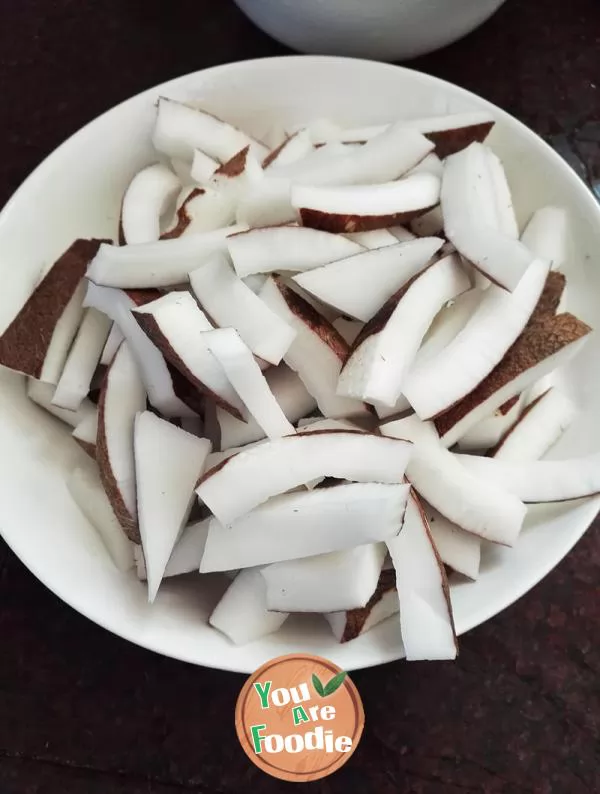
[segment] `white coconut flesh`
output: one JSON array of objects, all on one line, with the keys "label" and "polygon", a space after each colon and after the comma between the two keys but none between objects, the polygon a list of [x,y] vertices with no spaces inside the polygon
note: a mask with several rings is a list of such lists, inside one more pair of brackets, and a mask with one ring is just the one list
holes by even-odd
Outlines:
[{"label": "white coconut flesh", "polygon": [[299,296],[273,279],[268,279],[258,296],[298,333],[283,359],[288,367],[298,374],[307,390],[314,398],[323,416],[330,418],[340,418],[367,415],[367,409],[361,401],[336,395],[340,371],[349,351],[349,346],[328,321]]},{"label": "white coconut flesh", "polygon": [[497,228],[510,238],[519,239],[519,229],[515,213],[510,189],[502,162],[490,148],[480,145],[485,153],[487,161],[487,167],[493,191],[497,221]]},{"label": "white coconut flesh", "polygon": [[68,490],[81,512],[98,533],[115,566],[122,571],[127,571],[132,568],[134,564],[133,545],[127,538],[113,511],[97,472],[93,467],[81,467],[73,470],[69,475],[66,482]]},{"label": "white coconut flesh", "polygon": [[153,143],[156,150],[169,156],[191,161],[195,150],[199,149],[214,159],[224,163],[245,147],[249,145],[261,160],[268,154],[268,148],[240,130],[210,114],[177,101],[161,98],[158,104],[157,116],[153,136]]},{"label": "white coconut flesh", "polygon": [[196,437],[147,411],[138,414],[135,420],[134,443],[138,514],[139,526],[147,573],[149,602],[154,601],[164,574],[165,569],[177,541],[187,521],[193,502],[195,484],[203,472],[206,459],[211,450],[210,441]]},{"label": "white coconut flesh", "polygon": [[397,237],[393,233],[387,229],[377,229],[372,231],[350,233],[345,236],[349,239],[361,245],[366,249],[370,250],[374,250],[396,244],[399,242]]},{"label": "white coconut flesh", "polygon": [[406,381],[403,392],[421,419],[427,419],[438,415],[468,394],[492,371],[523,331],[537,304],[545,284],[550,264],[543,260],[534,260],[512,294],[492,285],[485,292],[476,310],[464,328],[443,351],[413,369]]},{"label": "white coconut flesh", "polygon": [[107,366],[111,363],[119,347],[124,339],[123,334],[118,325],[113,322],[105,345],[100,358],[100,365]]},{"label": "white coconut flesh", "polygon": [[51,340],[46,352],[39,380],[48,384],[56,385],[62,373],[70,349],[81,323],[84,311],[83,306],[83,300],[85,293],[85,280],[81,281],[66,305],[52,332]]},{"label": "white coconut flesh", "polygon": [[421,500],[427,517],[432,538],[441,560],[454,571],[473,580],[478,579],[480,566],[482,539],[476,535],[465,531],[451,522],[431,506]]},{"label": "white coconut flesh", "polygon": [[458,441],[459,450],[464,452],[485,451],[496,445],[507,431],[513,426],[518,419],[526,403],[526,394],[521,394],[512,407],[504,413],[499,409],[489,416],[479,422],[465,433]]},{"label": "white coconut flesh", "polygon": [[[284,363],[277,367],[271,367],[265,372],[264,376],[271,391],[289,422],[293,424],[316,409],[316,401],[308,392],[297,374],[288,368]],[[248,417],[246,422],[235,417],[221,408],[217,406],[216,417],[220,431],[220,446],[222,450],[227,450],[233,447],[240,447],[265,438],[265,432],[253,417]]]},{"label": "white coconut flesh", "polygon": [[[210,519],[206,519],[185,526],[173,549],[163,573],[163,579],[182,575],[198,571],[202,557],[209,527]],[[147,581],[147,569],[142,547],[136,545],[135,552],[135,559],[138,579]]]},{"label": "white coconut flesh", "polygon": [[97,412],[96,406],[87,398],[82,401],[76,410],[70,410],[59,407],[53,404],[55,392],[55,386],[39,381],[30,378],[27,383],[27,395],[30,400],[44,409],[49,413],[74,429],[81,424],[81,422],[96,414]]},{"label": "white coconut flesh", "polygon": [[288,614],[268,610],[266,600],[266,585],[259,569],[247,569],[238,573],[213,611],[209,619],[210,625],[221,632],[232,642],[237,645],[247,644],[277,631],[287,619]]},{"label": "white coconut flesh", "polygon": [[[242,568],[313,556],[351,548],[356,546],[384,541],[398,533],[401,527],[409,488],[405,484],[363,483],[352,482],[322,489],[306,490],[279,495],[246,514],[225,524],[216,519],[211,522],[200,569],[202,573]],[[223,465],[224,469],[242,455],[262,450],[263,445],[231,458]]]},{"label": "white coconut flesh", "polygon": [[161,239],[177,238],[183,235],[187,236],[215,231],[232,224],[235,218],[235,200],[224,191],[218,191],[210,187],[197,188],[189,185],[182,190],[177,200],[175,210],[169,223],[164,227]]},{"label": "white coconut flesh", "polygon": [[249,413],[269,438],[276,438],[295,433],[293,425],[289,422],[271,390],[252,353],[233,328],[220,328],[205,332],[202,336],[202,340],[220,365]]},{"label": "white coconut flesh", "polygon": [[282,142],[275,146],[264,161],[263,166],[266,172],[276,167],[286,166],[301,160],[314,150],[309,131],[305,129],[302,129],[285,138]]},{"label": "white coconut flesh", "polygon": [[297,332],[276,314],[235,274],[225,255],[217,254],[209,260],[201,267],[190,274],[190,281],[194,292],[203,308],[218,326],[234,328],[253,353],[271,364],[279,364],[295,338]]},{"label": "white coconut flesh", "polygon": [[298,272],[308,270],[322,265],[364,251],[362,246],[342,236],[296,226],[283,226],[259,228],[231,236],[228,240],[228,249],[237,275],[242,278],[255,273],[266,273],[284,271]]},{"label": "white coconut flesh", "polygon": [[455,457],[463,469],[482,481],[502,489],[526,503],[557,502],[589,496],[600,492],[600,453],[593,453],[582,457],[562,460],[541,460],[520,462],[458,454]]},{"label": "white coconut flesh", "polygon": [[365,607],[376,589],[386,551],[385,543],[360,546],[343,551],[271,564],[261,570],[267,585],[267,604],[269,609],[282,612],[333,612]]},{"label": "white coconut flesh", "polygon": [[400,608],[400,626],[407,661],[430,660],[444,660],[456,658],[458,650],[447,579],[443,564],[436,550],[425,514],[415,494],[411,493],[407,504],[402,531],[386,543],[396,571],[396,585]]},{"label": "white coconut flesh", "polygon": [[381,426],[380,431],[384,436],[408,439],[414,443],[413,451],[406,469],[406,476],[417,492],[443,515],[464,530],[491,541],[510,546],[514,545],[518,538],[526,512],[524,503],[507,490],[483,477],[479,477],[460,464],[460,460],[441,445],[433,424],[421,422],[415,415]]},{"label": "white coconut flesh", "polygon": [[551,388],[526,408],[522,416],[512,425],[491,454],[496,460],[522,462],[538,460],[556,443],[573,421],[577,412],[576,407],[572,400],[555,388]]},{"label": "white coconut flesh", "polygon": [[191,179],[198,184],[203,186],[207,184],[221,164],[216,159],[211,157],[201,150],[196,148],[193,153],[193,157],[190,172]]},{"label": "white coconut flesh", "polygon": [[543,258],[550,262],[552,270],[562,270],[568,263],[571,253],[571,244],[568,212],[562,207],[547,206],[537,210],[530,219],[521,237],[522,241],[536,257]]},{"label": "white coconut flesh", "polygon": [[72,437],[77,441],[88,448],[95,448],[97,441],[98,415],[98,409],[88,414],[77,424],[72,433]]},{"label": "white coconut flesh", "polygon": [[127,244],[135,244],[152,242],[159,239],[161,218],[173,203],[181,188],[181,180],[165,165],[157,163],[143,169],[135,175],[125,193],[123,200],[121,212],[121,226],[124,239]]},{"label": "white coconut flesh", "polygon": [[[457,255],[451,255],[435,263],[428,268],[410,284],[387,319],[381,316],[381,321],[385,323],[381,329],[377,330],[380,323],[378,314],[373,318],[374,332],[368,335],[369,325],[363,332],[366,336],[353,351],[341,372],[338,384],[338,394],[394,407],[402,391],[407,373],[416,355],[423,338],[432,321],[444,304],[469,288],[470,284]],[[381,314],[387,314],[386,306]]]},{"label": "white coconut flesh", "polygon": [[382,483],[393,484],[401,481],[411,453],[412,444],[405,441],[358,432],[342,431],[303,433],[262,444],[231,458],[220,468],[207,472],[197,489],[197,494],[219,520],[227,525],[269,499],[320,477],[331,477],[362,483]]},{"label": "white coconut flesh", "polygon": [[175,394],[172,378],[163,355],[147,337],[134,318],[132,310],[141,308],[124,290],[99,286],[89,281],[84,305],[94,308],[108,316],[118,326],[133,354],[151,404],[165,416],[172,417],[193,416],[194,412]]},{"label": "white coconut flesh", "polygon": [[364,322],[370,320],[389,298],[424,268],[444,243],[440,238],[432,237],[407,242],[359,253],[293,277],[295,283],[322,302],[337,309],[340,313]]},{"label": "white coconut flesh", "polygon": [[226,250],[228,237],[247,228],[240,226],[232,226],[203,233],[183,235],[176,238],[130,246],[101,245],[97,255],[89,266],[87,276],[93,282],[99,285],[124,288],[168,287],[186,282],[190,272],[198,268],[203,261],[216,252]]},{"label": "white coconut flesh", "polygon": [[77,410],[90,391],[93,376],[98,365],[110,331],[111,321],[105,314],[94,309],[87,309],[68,356],[53,397],[53,405],[71,410]]}]

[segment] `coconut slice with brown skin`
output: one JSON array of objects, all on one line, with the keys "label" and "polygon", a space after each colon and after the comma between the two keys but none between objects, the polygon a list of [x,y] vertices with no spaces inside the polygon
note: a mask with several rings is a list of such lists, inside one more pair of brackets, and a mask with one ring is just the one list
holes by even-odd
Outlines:
[{"label": "coconut slice with brown skin", "polygon": [[442,562],[454,571],[473,580],[478,579],[480,566],[482,539],[476,535],[463,530],[451,522],[430,505],[420,500],[428,520],[429,527],[434,544]]},{"label": "coconut slice with brown skin", "polygon": [[194,150],[192,163],[190,171],[190,176],[193,181],[202,186],[209,182],[210,178],[214,175],[215,171],[219,168],[220,164],[216,159],[209,157],[206,153],[199,149]]},{"label": "coconut slice with brown skin", "polygon": [[116,517],[130,540],[139,544],[140,538],[137,516],[136,483],[134,453],[134,422],[137,413],[146,410],[146,393],[134,358],[128,343],[124,341],[107,372],[101,390],[98,411],[98,430],[96,452],[102,483]]},{"label": "coconut slice with brown skin", "polygon": [[425,267],[444,242],[434,237],[402,243],[349,256],[293,277],[293,281],[314,297],[345,315],[367,323],[394,294]]},{"label": "coconut slice with brown skin", "polygon": [[440,201],[440,179],[427,173],[406,177],[397,181],[375,185],[362,185],[346,187],[327,187],[304,185],[292,185],[291,203],[299,212],[304,226],[336,233],[346,233],[379,229],[403,223],[428,211]]},{"label": "coconut slice with brown skin", "polygon": [[[384,541],[400,532],[408,493],[408,486],[370,482],[341,484],[328,488],[284,494],[273,498],[249,513],[225,525],[215,519],[211,522],[200,570],[204,572],[222,571],[272,563],[318,555]],[[243,454],[251,454],[263,449],[265,444],[225,461],[224,469]]]},{"label": "coconut slice with brown skin", "polygon": [[562,460],[540,460],[520,462],[460,454],[455,455],[457,462],[469,473],[487,483],[502,489],[527,503],[557,502],[580,498],[600,493],[600,453],[595,452],[582,457]]},{"label": "coconut slice with brown skin", "polygon": [[441,201],[446,235],[460,253],[490,280],[507,290],[514,290],[534,258],[533,254],[507,231],[508,223],[505,216],[508,212],[499,215],[497,202],[502,200],[503,189],[497,189],[497,182],[490,176],[488,149],[478,144],[473,144],[466,149],[448,158],[445,165],[441,191]]},{"label": "coconut slice with brown skin", "polygon": [[341,372],[338,384],[338,394],[394,407],[402,391],[406,375],[427,330],[442,306],[462,292],[469,289],[470,283],[457,255],[452,255],[433,264],[412,280],[387,302],[363,329],[355,341],[352,351]]},{"label": "coconut slice with brown skin", "polygon": [[339,397],[336,393],[338,379],[342,366],[348,355],[349,347],[343,338],[324,317],[299,295],[279,281],[271,278],[265,284],[259,296],[265,303],[297,332],[295,339],[284,357],[285,363],[299,375],[307,390],[314,398],[323,416],[330,418],[338,418],[358,416],[366,417],[368,412],[363,402],[352,399]]},{"label": "coconut slice with brown skin", "polygon": [[53,396],[53,403],[59,407],[71,410],[77,410],[90,391],[93,377],[99,363],[101,355],[107,340],[111,325],[111,321],[105,314],[91,308],[86,310],[84,317],[69,353],[62,373]]},{"label": "coconut slice with brown skin", "polygon": [[241,419],[245,411],[243,404],[222,367],[214,358],[203,336],[204,332],[212,330],[213,326],[189,292],[171,292],[135,309],[132,313],[137,329],[149,345],[158,351],[200,392],[208,396],[224,409]]},{"label": "coconut slice with brown skin", "polygon": [[574,403],[556,388],[551,388],[528,405],[518,419],[511,426],[496,446],[488,452],[488,456],[503,461],[526,462],[540,459],[557,441],[574,420],[577,412]]},{"label": "coconut slice with brown skin", "polygon": [[519,394],[545,375],[564,365],[579,352],[589,336],[591,328],[571,314],[566,313],[556,316],[548,314],[528,326],[498,365],[483,382],[466,397],[435,420],[435,425],[444,445],[450,447],[472,427],[512,397]]},{"label": "coconut slice with brown skin", "polygon": [[399,600],[401,633],[407,661],[438,660],[456,659],[458,649],[448,583],[444,566],[435,546],[424,509],[415,493],[411,492],[407,504],[402,531],[395,537],[386,542],[396,573],[396,586]]},{"label": "coconut slice with brown skin", "polygon": [[272,497],[302,485],[318,477],[332,477],[357,482],[400,483],[412,449],[411,443],[360,432],[344,431],[323,431],[325,432],[302,433],[262,444],[228,459],[222,466],[208,471],[199,484],[197,494],[221,522],[226,525],[244,515]]},{"label": "coconut slice with brown skin", "polygon": [[188,519],[193,502],[195,483],[203,471],[206,459],[211,450],[210,441],[195,437],[146,410],[135,417],[134,448],[139,528],[147,571],[149,602],[154,601],[174,547]]},{"label": "coconut slice with brown skin", "polygon": [[27,386],[27,395],[29,399],[66,424],[74,428],[78,426],[81,422],[96,413],[96,406],[87,398],[82,401],[77,410],[73,411],[56,406],[52,403],[55,392],[55,388],[52,384],[48,384],[34,379],[29,379]]},{"label": "coconut slice with brown skin", "polygon": [[174,239],[186,235],[205,233],[221,229],[231,224],[235,216],[235,206],[231,198],[220,192],[209,187],[188,187],[183,188],[177,200],[174,214],[170,223],[160,236],[161,240]]},{"label": "coconut slice with brown skin", "polygon": [[221,366],[230,382],[246,407],[247,411],[255,420],[269,438],[273,439],[296,433],[294,427],[288,420],[272,392],[251,351],[244,343],[234,328],[221,328],[202,333],[202,340]]},{"label": "coconut slice with brown skin", "polygon": [[366,633],[385,620],[398,613],[399,609],[399,602],[396,587],[396,577],[393,569],[383,569],[380,574],[376,589],[366,606],[360,609],[327,613],[324,616],[337,640],[342,643],[350,641]]},{"label": "coconut slice with brown skin", "polygon": [[228,240],[228,249],[237,274],[241,279],[255,273],[267,273],[284,271],[302,272],[345,257],[364,251],[362,246],[344,237],[296,226],[279,226],[258,228],[232,235]]},{"label": "coconut slice with brown skin", "polygon": [[270,610],[282,612],[322,612],[345,611],[366,606],[376,589],[387,547],[382,543],[365,545],[338,552],[276,563],[263,568],[261,572],[267,584],[267,605]]},{"label": "coconut slice with brown skin", "polygon": [[568,213],[563,207],[547,206],[536,211],[529,221],[522,235],[521,240],[536,257],[544,258],[550,262],[552,270],[562,270],[567,264],[571,255],[571,243]]},{"label": "coconut slice with brown skin", "polygon": [[414,368],[404,384],[404,394],[420,417],[426,419],[436,416],[449,408],[468,394],[497,366],[522,332],[536,308],[545,285],[549,264],[543,260],[533,260],[513,293],[491,286],[484,293],[480,303],[465,327],[442,352]]},{"label": "coconut slice with brown skin", "polygon": [[[264,376],[271,391],[288,420],[293,424],[316,409],[316,401],[308,392],[297,374],[283,364],[277,367],[271,367],[265,372]],[[225,451],[233,447],[240,447],[265,438],[265,432],[253,417],[248,417],[248,421],[243,421],[218,407],[216,413],[216,417],[220,430],[220,448]]]},{"label": "coconut slice with brown skin", "polygon": [[72,436],[77,442],[92,459],[96,458],[97,429],[98,427],[98,410],[85,416],[77,425],[73,431]]},{"label": "coconut slice with brown skin", "polygon": [[14,319],[0,337],[0,365],[53,385],[57,383],[61,374],[72,342],[79,326],[83,312],[82,304],[84,289],[82,281],[89,263],[99,248],[101,241],[77,239],[52,266]]},{"label": "coconut slice with brown skin", "polygon": [[204,233],[185,234],[173,239],[168,239],[131,246],[116,246],[103,244],[91,263],[87,273],[88,278],[97,285],[125,288],[144,288],[169,287],[187,282],[190,271],[198,268],[207,258],[216,252],[226,250],[228,236],[240,231],[246,227],[231,226]]},{"label": "coconut slice with brown skin", "polygon": [[246,284],[237,277],[225,255],[221,254],[211,258],[201,267],[190,274],[190,281],[194,292],[203,308],[218,326],[235,328],[253,353],[271,364],[278,365],[295,338],[296,331],[267,306]]},{"label": "coconut slice with brown skin", "polygon": [[196,149],[200,149],[209,156],[224,163],[246,146],[250,146],[260,159],[268,155],[268,149],[262,144],[228,123],[204,111],[171,99],[159,98],[157,116],[153,137],[155,149],[169,156],[191,161]]},{"label": "coconut slice with brown skin", "polygon": [[211,178],[209,184],[214,190],[231,205],[231,217],[229,222],[233,222],[237,206],[240,200],[264,179],[264,173],[261,163],[247,146],[218,168]]},{"label": "coconut slice with brown skin", "polygon": [[491,415],[483,419],[470,429],[459,439],[458,444],[460,451],[464,452],[485,451],[496,445],[507,431],[518,419],[526,403],[526,394],[520,394],[512,401],[507,411],[502,410],[503,406],[494,411]]},{"label": "coconut slice with brown skin", "polygon": [[194,416],[198,406],[193,399],[194,394],[190,400],[191,407],[178,396],[175,382],[161,351],[152,343],[138,325],[132,312],[155,300],[159,294],[153,290],[123,290],[101,287],[89,281],[84,302],[86,306],[93,307],[106,315],[116,323],[125,337],[135,357],[151,404],[163,415],[167,417]]},{"label": "coconut slice with brown skin", "polygon": [[[192,523],[185,527],[174,547],[163,574],[163,579],[182,575],[198,571],[205,545],[210,519],[205,519]],[[147,581],[147,570],[142,547],[135,547],[134,552],[138,579]]]},{"label": "coconut slice with brown skin", "polygon": [[432,424],[421,422],[415,415],[381,426],[380,431],[384,436],[407,439],[413,442],[414,448],[406,470],[406,476],[420,495],[436,508],[443,515],[461,528],[488,540],[510,546],[514,545],[520,532],[526,511],[524,504],[509,493],[483,479],[471,475],[459,462],[455,456],[443,447]]},{"label": "coconut slice with brown skin", "polygon": [[161,218],[173,203],[181,188],[181,183],[178,177],[168,168],[164,164],[156,163],[143,169],[135,175],[128,187],[123,198],[121,213],[121,228],[125,244],[134,244],[150,242],[158,240],[160,236],[160,224]]},{"label": "coconut slice with brown skin", "polygon": [[266,585],[259,569],[251,568],[241,571],[237,575],[213,611],[209,619],[209,624],[221,632],[237,645],[247,644],[278,630],[289,616],[285,613],[269,611],[266,602]]}]

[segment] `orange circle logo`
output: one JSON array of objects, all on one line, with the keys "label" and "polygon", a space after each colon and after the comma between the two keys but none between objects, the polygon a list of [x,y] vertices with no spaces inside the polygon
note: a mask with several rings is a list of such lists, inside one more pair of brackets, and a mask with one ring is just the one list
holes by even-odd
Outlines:
[{"label": "orange circle logo", "polygon": [[246,682],[238,698],[236,709],[236,730],[243,749],[254,764],[271,776],[290,782],[307,782],[323,778],[333,773],[347,761],[358,745],[364,726],[364,712],[360,696],[355,686],[344,671],[324,658],[302,654],[289,654],[270,661],[257,670]]}]

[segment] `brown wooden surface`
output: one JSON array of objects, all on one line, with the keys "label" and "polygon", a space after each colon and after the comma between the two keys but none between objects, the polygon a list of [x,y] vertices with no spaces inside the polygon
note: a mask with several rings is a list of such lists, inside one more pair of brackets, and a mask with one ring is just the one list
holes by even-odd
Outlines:
[{"label": "brown wooden surface", "polygon": [[[462,639],[460,660],[454,664],[394,664],[353,675],[364,700],[367,721],[363,742],[346,767],[330,779],[303,787],[314,792],[416,793],[575,794],[600,791],[600,620],[598,531],[594,528],[553,574],[516,605]],[[49,593],[0,542],[0,794],[143,794],[275,792],[291,786],[268,778],[251,765],[234,738],[234,705],[244,677],[186,666],[127,644],[84,619]],[[282,53],[286,50],[253,28],[228,0],[93,0],[4,0],[0,5],[0,85],[2,92],[0,203],[5,201],[35,164],[80,126],[129,95],[174,76],[222,62]],[[476,91],[516,115],[548,139],[590,183],[600,180],[600,7],[597,0],[510,0],[489,23],[460,43],[413,65]]]}]

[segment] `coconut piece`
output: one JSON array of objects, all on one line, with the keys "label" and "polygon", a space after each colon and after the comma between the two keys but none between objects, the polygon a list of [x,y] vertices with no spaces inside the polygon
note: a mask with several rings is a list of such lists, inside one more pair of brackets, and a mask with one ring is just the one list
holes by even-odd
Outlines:
[{"label": "coconut piece", "polygon": [[440,196],[440,179],[430,174],[418,174],[384,184],[335,187],[292,185],[291,203],[299,212],[304,226],[327,231],[346,233],[384,228],[396,224],[400,224],[429,210],[438,203]]},{"label": "coconut piece", "polygon": [[199,149],[212,158],[225,162],[246,146],[250,146],[260,159],[268,155],[268,150],[265,146],[226,122],[204,111],[170,99],[159,98],[157,116],[153,137],[153,144],[158,151],[168,155],[190,161],[194,155],[195,150]]},{"label": "coconut piece", "polygon": [[296,335],[296,331],[276,314],[245,284],[236,275],[225,256],[221,254],[213,257],[201,267],[190,274],[190,280],[193,290],[204,309],[218,326],[235,328],[242,339],[254,354],[277,366],[292,343]]},{"label": "coconut piece", "polygon": [[[204,550],[210,519],[204,519],[188,525],[183,530],[180,537],[174,547],[163,574],[163,579],[177,576],[198,571]],[[136,546],[134,552],[138,579],[147,581],[147,571],[142,546]]]},{"label": "coconut piece", "polygon": [[[291,423],[295,423],[301,418],[311,413],[317,407],[314,399],[308,392],[297,374],[283,364],[268,369],[264,376],[271,391],[284,414]],[[233,447],[240,447],[265,438],[265,432],[252,417],[248,417],[248,422],[236,418],[221,408],[217,408],[216,419],[220,428],[220,446],[222,450],[228,450]]]},{"label": "coconut piece", "polygon": [[62,372],[71,344],[75,336],[83,314],[82,303],[84,291],[82,280],[89,262],[98,250],[102,241],[78,239],[62,254],[43,278],[19,312],[0,337],[0,365],[51,384],[56,385]]},{"label": "coconut piece", "polygon": [[258,294],[264,285],[268,277],[268,274],[252,274],[242,279],[243,283],[252,290],[253,293]]},{"label": "coconut piece", "polygon": [[396,589],[395,574],[392,569],[383,569],[380,575],[376,590],[365,607],[361,609],[328,613],[323,615],[329,624],[336,639],[342,643],[355,639],[373,628],[399,611],[399,602]]},{"label": "coconut piece", "polygon": [[121,213],[121,228],[125,244],[134,244],[150,242],[158,240],[160,236],[160,220],[181,189],[180,179],[168,168],[164,164],[156,163],[143,169],[135,175],[128,187],[123,198]]},{"label": "coconut piece", "polygon": [[507,431],[518,419],[525,405],[526,395],[521,393],[510,404],[509,410],[503,411],[501,407],[469,429],[458,441],[458,448],[463,452],[481,451],[488,450],[496,445]]},{"label": "coconut piece", "polygon": [[229,201],[232,207],[231,223],[235,217],[235,208],[244,195],[264,179],[264,173],[260,162],[247,146],[216,170],[209,183],[218,193]]},{"label": "coconut piece", "polygon": [[361,332],[364,326],[364,324],[359,321],[350,320],[344,317],[339,317],[331,323],[335,329],[344,339],[347,343],[351,346]]},{"label": "coconut piece", "polygon": [[463,469],[485,483],[504,490],[526,503],[559,502],[594,495],[600,492],[600,453],[593,453],[582,457],[562,460],[537,460],[524,462],[458,454],[454,456]]},{"label": "coconut piece", "polygon": [[62,373],[53,396],[53,405],[71,410],[77,410],[91,389],[91,383],[109,334],[111,322],[107,316],[95,309],[86,309],[83,320],[69,353]]},{"label": "coconut piece", "polygon": [[102,352],[99,364],[102,366],[108,366],[112,361],[117,351],[124,339],[123,333],[122,332],[117,324],[113,323],[110,330],[105,346]]},{"label": "coconut piece", "polygon": [[135,417],[134,441],[139,527],[147,571],[148,589],[148,601],[153,602],[156,596],[167,564],[182,530],[186,523],[193,503],[194,486],[198,478],[203,472],[206,459],[211,450],[210,442],[205,439],[199,439],[146,410]]},{"label": "coconut piece", "polygon": [[115,566],[122,571],[127,571],[134,566],[133,546],[125,534],[114,513],[108,498],[103,488],[96,470],[92,465],[74,469],[67,478],[67,487],[73,499],[81,512],[98,533]]},{"label": "coconut piece", "polygon": [[445,224],[445,231],[448,238],[462,255],[493,282],[508,290],[514,290],[534,257],[522,243],[505,232],[498,216],[494,183],[491,179],[486,148],[478,144],[473,144],[466,149],[451,157],[446,161],[441,191],[441,203]]},{"label": "coconut piece", "polygon": [[194,408],[190,407],[177,395],[172,373],[169,369],[161,352],[147,337],[138,325],[132,311],[139,311],[145,304],[152,303],[159,294],[152,290],[123,290],[101,287],[89,281],[84,302],[85,306],[92,307],[102,312],[116,323],[125,337],[134,355],[151,404],[162,414],[167,417],[191,416],[195,414]]},{"label": "coconut piece", "polygon": [[232,226],[203,233],[182,235],[176,238],[130,246],[118,246],[103,244],[89,267],[87,275],[90,280],[98,285],[127,288],[168,287],[186,282],[190,272],[198,268],[203,261],[216,252],[226,250],[228,236],[245,229],[239,226]]},{"label": "coconut piece", "polygon": [[497,221],[497,228],[504,234],[514,239],[519,239],[519,229],[515,213],[510,189],[502,162],[489,147],[481,146],[486,156],[488,172],[490,176],[494,197]]},{"label": "coconut piece", "polygon": [[396,571],[396,586],[399,600],[401,633],[407,661],[456,659],[458,649],[448,583],[444,566],[435,547],[425,512],[416,495],[411,491],[407,504],[402,531],[386,542]]},{"label": "coconut piece", "polygon": [[435,420],[436,428],[445,446],[450,447],[472,427],[512,397],[522,392],[542,377],[568,362],[579,352],[586,341],[591,330],[587,325],[569,313],[558,315],[546,315],[529,325],[507,353],[501,363],[466,397]]},{"label": "coconut piece", "polygon": [[380,431],[384,436],[407,439],[414,443],[412,455],[406,469],[406,476],[420,495],[436,508],[440,513],[463,529],[491,541],[511,546],[516,542],[527,510],[521,501],[485,479],[470,475],[466,468],[461,466],[456,457],[443,447],[432,424],[421,422],[415,415],[381,426]]},{"label": "coconut piece", "polygon": [[[276,497],[226,526],[214,518],[211,522],[200,571],[208,572],[242,568],[317,555],[382,541],[397,534],[401,528],[409,488],[405,485],[394,485],[370,482],[341,484],[328,488],[284,494]],[[262,445],[247,453],[241,453],[223,464],[224,470],[243,455],[256,453],[266,445]]]},{"label": "coconut piece", "polygon": [[257,441],[249,443],[245,445],[237,447],[232,447],[211,453],[208,457],[206,463],[206,472],[218,466],[229,458],[241,452],[243,452],[268,441],[265,437]]},{"label": "coconut piece", "polygon": [[133,436],[135,416],[146,408],[146,395],[135,359],[128,343],[124,341],[107,372],[101,389],[98,410],[98,430],[96,453],[102,483],[113,510],[128,538],[139,544],[140,538],[137,516],[136,485]]},{"label": "coconut piece", "polygon": [[208,182],[220,165],[216,159],[209,157],[206,153],[199,149],[194,149],[193,158],[190,173],[191,179],[200,185],[204,185]]},{"label": "coconut piece", "polygon": [[343,551],[301,559],[275,563],[262,569],[261,573],[267,584],[267,609],[282,612],[329,612],[364,608],[376,589],[386,551],[385,544],[368,544]]},{"label": "coconut piece", "polygon": [[336,396],[338,378],[343,364],[349,352],[349,346],[331,324],[306,301],[288,287],[273,278],[268,280],[260,293],[260,298],[298,333],[284,358],[285,362],[293,371],[298,373],[308,392],[314,397],[321,412],[325,417],[332,418],[366,415],[366,409],[363,403],[352,399]]},{"label": "coconut piece", "polygon": [[413,368],[404,387],[405,395],[419,416],[425,420],[441,413],[470,393],[500,362],[522,332],[536,308],[544,287],[550,264],[542,260],[534,260],[524,275],[513,293],[492,287],[486,290],[476,310],[464,328],[442,352]]},{"label": "coconut piece", "polygon": [[302,433],[263,444],[229,459],[222,467],[207,472],[197,488],[197,494],[223,524],[227,524],[274,496],[283,493],[318,477],[331,477],[359,482],[399,483],[411,451],[411,444],[360,432],[342,431],[329,431],[316,433]]},{"label": "coconut piece", "polygon": [[266,600],[266,585],[259,569],[246,569],[237,575],[213,611],[208,622],[237,645],[247,644],[278,630],[288,617],[286,613],[268,611]]},{"label": "coconut piece", "polygon": [[90,413],[79,422],[73,431],[72,436],[77,442],[93,460],[96,456],[96,451],[98,420],[98,409]]},{"label": "coconut piece", "polygon": [[293,277],[293,281],[316,298],[335,308],[341,313],[365,322],[371,319],[387,300],[413,277],[422,270],[442,245],[443,240],[434,237],[411,241],[353,255]]},{"label": "coconut piece", "polygon": [[64,409],[54,405],[53,400],[55,392],[55,387],[51,384],[46,383],[29,378],[27,386],[27,395],[31,401],[35,403],[60,420],[73,428],[77,427],[83,420],[95,414],[97,409],[95,405],[88,399],[84,399],[76,411]]},{"label": "coconut piece", "polygon": [[200,188],[187,186],[182,190],[177,200],[174,216],[167,228],[160,236],[161,240],[174,239],[186,235],[212,232],[227,226],[232,223],[235,217],[235,206],[231,198],[224,193],[207,187]]},{"label": "coconut piece", "polygon": [[420,500],[428,520],[431,535],[437,551],[443,563],[456,572],[473,580],[478,579],[480,566],[482,539],[476,535],[461,529],[442,515],[430,505]]},{"label": "coconut piece", "polygon": [[322,265],[364,251],[363,247],[343,237],[296,226],[281,226],[258,228],[231,236],[228,241],[228,249],[237,274],[241,279],[253,273],[265,273],[285,271],[295,272],[309,270]]},{"label": "coconut piece", "polygon": [[293,426],[288,420],[276,399],[250,350],[244,343],[234,328],[221,328],[202,333],[202,340],[221,366],[230,382],[251,415],[269,438],[277,438],[295,433]]},{"label": "coconut piece", "polygon": [[294,163],[302,159],[314,150],[308,130],[299,130],[288,137],[287,137],[271,151],[263,161],[262,165],[266,172],[270,168],[284,166]]},{"label": "coconut piece", "polygon": [[349,239],[361,245],[368,250],[373,250],[389,246],[398,243],[398,238],[387,229],[377,229],[372,231],[351,233],[345,236]]},{"label": "coconut piece", "polygon": [[576,407],[568,397],[555,388],[551,388],[528,405],[522,415],[512,425],[497,445],[489,452],[489,456],[499,460],[521,462],[534,461],[543,457],[570,425],[576,416]]},{"label": "coconut piece", "polygon": [[[191,166],[190,162],[179,158],[169,158],[171,168],[175,175],[179,178],[181,185],[185,186],[195,182],[191,174]],[[214,166],[217,167],[218,163]]]},{"label": "coconut piece", "polygon": [[338,394],[394,407],[401,393],[408,370],[431,323],[444,304],[469,288],[470,284],[457,255],[451,255],[435,263],[411,281],[389,300],[363,329],[354,343],[352,351],[341,372],[338,384]]},{"label": "coconut piece", "polygon": [[521,237],[521,241],[535,256],[549,261],[552,270],[562,269],[570,259],[570,250],[571,244],[568,212],[562,207],[547,206],[536,211],[532,216]]}]

